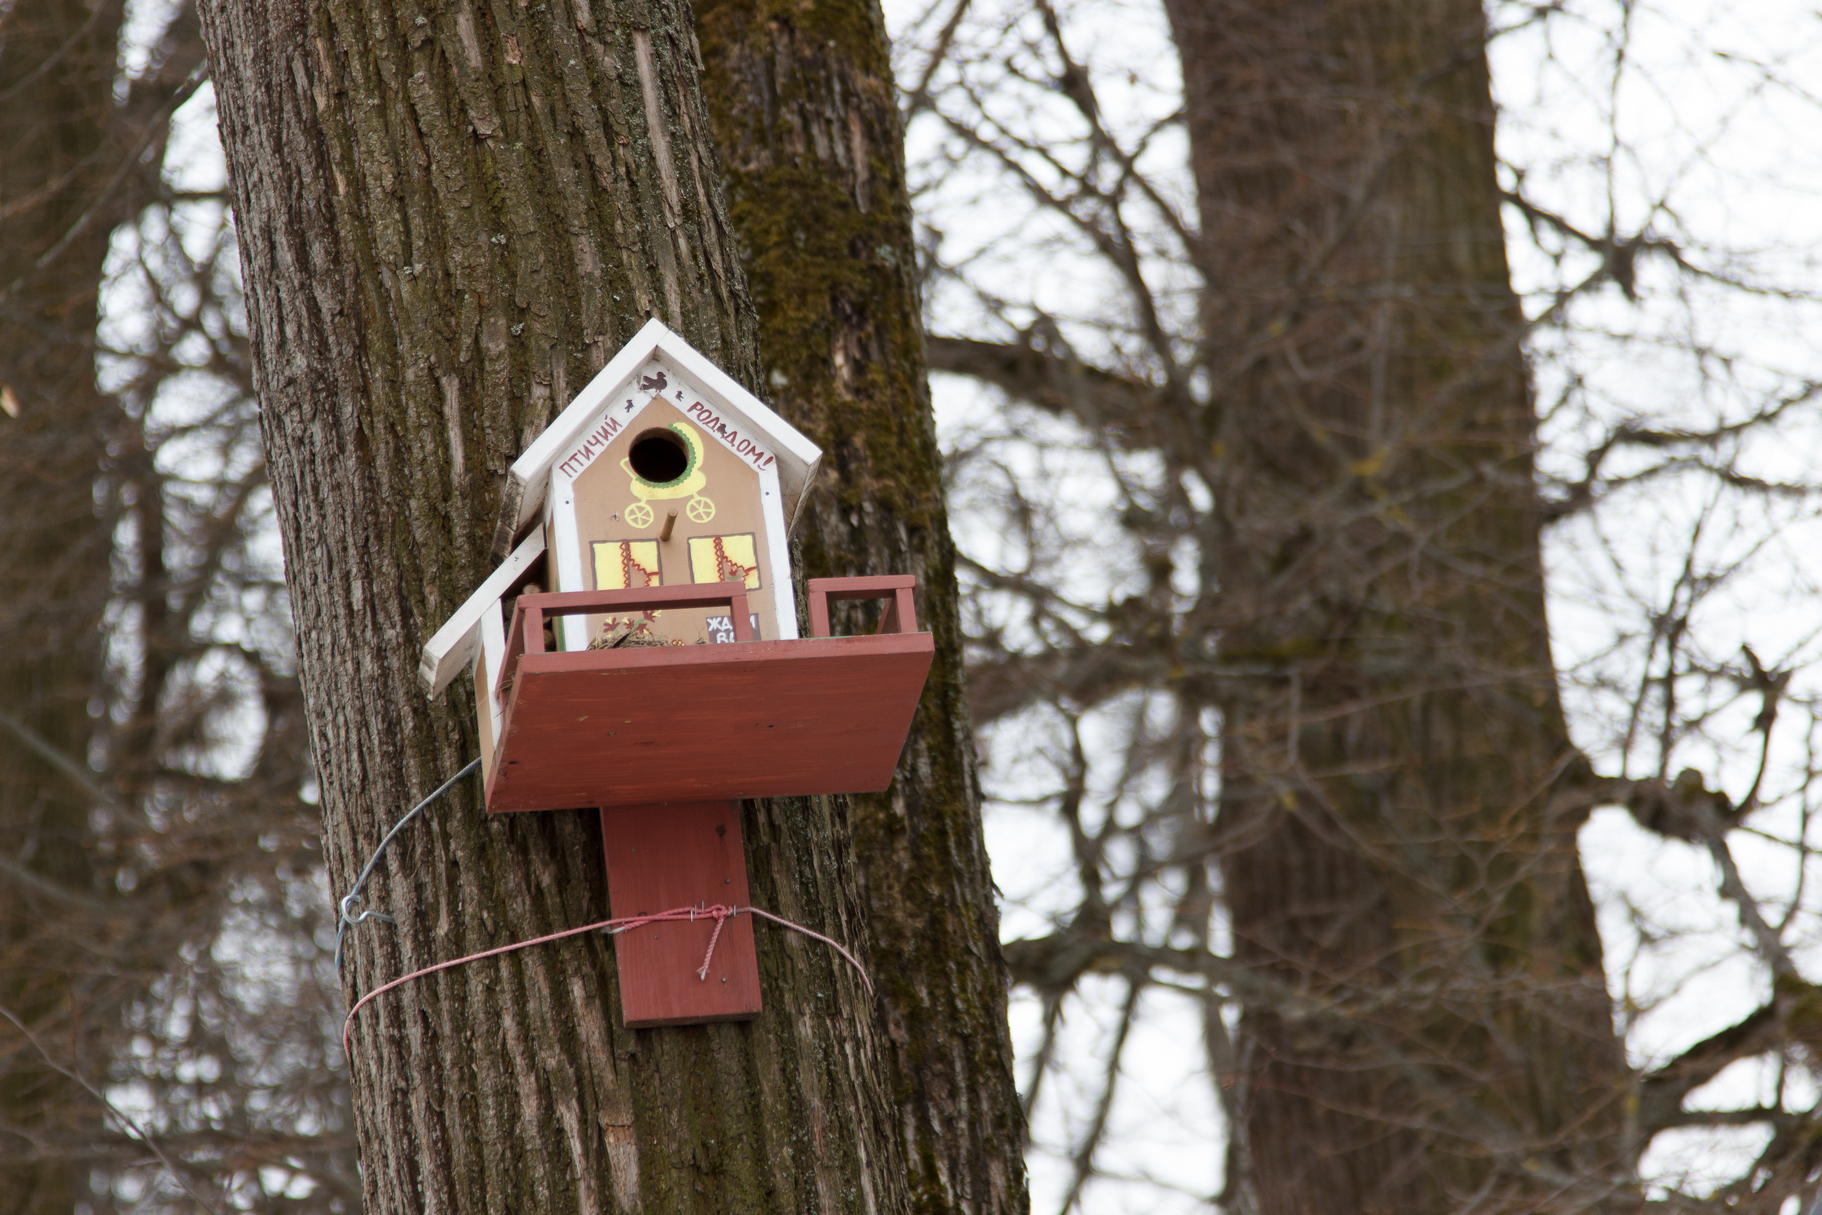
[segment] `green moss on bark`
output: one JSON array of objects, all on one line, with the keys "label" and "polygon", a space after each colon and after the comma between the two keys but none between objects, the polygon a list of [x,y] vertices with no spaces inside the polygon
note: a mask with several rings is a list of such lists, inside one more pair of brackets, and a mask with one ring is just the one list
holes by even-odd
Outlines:
[{"label": "green moss on bark", "polygon": [[854,839],[865,874],[873,958],[893,1050],[892,1088],[899,1105],[917,1210],[1022,1211],[1025,1207],[1022,1118],[1013,1082],[1006,1019],[1006,978],[984,846],[963,675],[959,606],[927,386],[899,117],[882,16],[872,0],[795,4],[711,0],[696,9],[716,136],[728,184],[729,211],[759,315],[763,386],[776,408],[824,449],[824,468],[798,537],[799,569],[806,577],[912,571],[920,577],[919,624],[933,633],[937,655],[893,789],[885,796],[852,798]]}]

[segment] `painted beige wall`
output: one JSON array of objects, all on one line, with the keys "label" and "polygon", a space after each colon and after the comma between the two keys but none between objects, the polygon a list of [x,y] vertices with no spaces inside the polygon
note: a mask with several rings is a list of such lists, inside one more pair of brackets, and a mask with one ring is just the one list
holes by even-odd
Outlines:
[{"label": "painted beige wall", "polygon": [[[586,587],[597,590],[593,544],[598,541],[658,540],[668,512],[677,514],[670,540],[658,543],[661,585],[694,584],[690,566],[690,538],[748,534],[752,535],[760,589],[749,591],[749,608],[758,618],[758,636],[765,640],[779,637],[770,550],[764,521],[761,482],[757,472],[666,401],[654,400],[639,413],[628,429],[615,437],[574,483],[578,542]],[[632,492],[632,477],[622,465],[635,441],[646,432],[677,423],[690,425],[699,437],[705,483],[697,493],[714,503],[713,519],[698,524],[689,518],[687,497],[649,500],[654,518],[642,529],[626,520],[627,508],[641,500]],[[670,610],[660,613],[651,625],[664,636],[690,643],[709,641],[708,618],[728,615],[725,609]],[[590,617],[589,638],[599,637],[608,617]]]}]

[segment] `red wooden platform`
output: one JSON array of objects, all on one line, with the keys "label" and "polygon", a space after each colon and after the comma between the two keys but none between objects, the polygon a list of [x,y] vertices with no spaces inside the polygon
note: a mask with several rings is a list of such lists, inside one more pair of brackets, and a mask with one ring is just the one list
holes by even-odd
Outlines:
[{"label": "red wooden platform", "polygon": [[[755,797],[884,790],[891,780],[933,657],[931,636],[908,631],[849,637],[555,653],[542,652],[544,615],[726,604],[738,631],[750,633],[744,590],[737,582],[689,587],[521,596],[502,680],[513,681],[485,801],[492,812],[722,800]],[[885,626],[916,628],[907,577],[812,581],[812,629],[827,633],[826,598],[888,597]]]},{"label": "red wooden platform", "polygon": [[[612,915],[629,917],[682,907],[745,906],[748,894],[738,806],[739,798],[885,790],[892,778],[931,663],[934,642],[916,629],[911,576],[810,580],[808,591],[811,639],[756,642],[742,583],[519,596],[499,681],[512,684],[485,797],[489,812],[600,807]],[[624,1023],[633,1028],[751,1018],[762,1008],[751,915],[726,920],[706,977],[698,975],[714,921],[660,923],[630,929],[614,937]],[[544,620],[552,615],[727,605],[737,639],[735,643],[544,653]],[[829,600],[887,599],[877,634],[830,638]]]}]

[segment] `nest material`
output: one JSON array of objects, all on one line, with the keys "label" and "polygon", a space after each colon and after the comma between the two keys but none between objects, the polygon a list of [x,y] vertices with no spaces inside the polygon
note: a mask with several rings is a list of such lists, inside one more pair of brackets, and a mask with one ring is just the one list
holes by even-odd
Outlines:
[{"label": "nest material", "polygon": [[[681,646],[691,643],[665,637],[652,630],[649,621],[641,620],[634,621],[618,620],[604,625],[602,635],[589,643],[589,650]],[[499,694],[503,702],[510,700],[514,677],[509,677],[501,685]],[[546,645],[554,649],[554,634],[547,633]],[[698,640],[697,644],[706,644]]]},{"label": "nest material", "polygon": [[663,636],[653,631],[648,621],[642,620],[633,621],[619,620],[604,625],[602,635],[590,642],[590,650],[619,648],[659,647],[686,644]]}]

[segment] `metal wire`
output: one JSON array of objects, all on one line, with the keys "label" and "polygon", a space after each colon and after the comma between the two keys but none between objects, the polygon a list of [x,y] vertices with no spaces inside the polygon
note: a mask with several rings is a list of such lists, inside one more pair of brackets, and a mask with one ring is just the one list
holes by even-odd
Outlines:
[{"label": "metal wire", "polygon": [[476,758],[417,804],[390,829],[377,846],[348,893],[340,900],[334,961],[339,974],[343,953],[343,941],[346,930],[374,918],[396,925],[394,918],[377,911],[363,911],[357,916],[353,914],[353,905],[360,900],[363,888],[385,850],[399,832],[424,810],[443,796],[461,780],[481,767],[481,760]]}]

